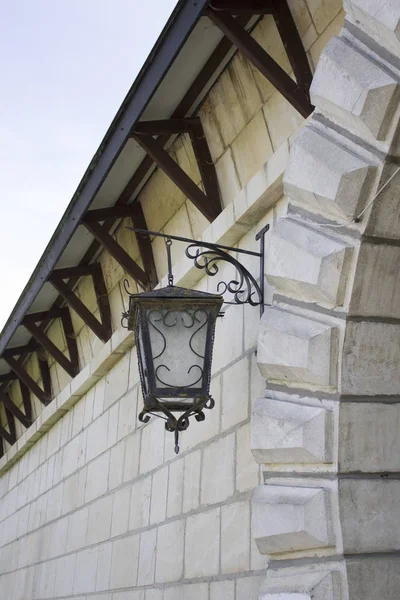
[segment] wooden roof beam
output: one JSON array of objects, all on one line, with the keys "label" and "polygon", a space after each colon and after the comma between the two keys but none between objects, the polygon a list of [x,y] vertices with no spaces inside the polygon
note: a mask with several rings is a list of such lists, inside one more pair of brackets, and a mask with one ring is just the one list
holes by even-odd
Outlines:
[{"label": "wooden roof beam", "polygon": [[[242,53],[274,86],[292,105],[304,118],[307,118],[313,109],[306,91],[299,86],[278,64],[246,30],[239,24],[235,18],[228,13],[223,11],[218,11],[208,8],[205,13],[210,19],[224,34]],[[305,53],[302,44],[301,45],[302,52]]]}]

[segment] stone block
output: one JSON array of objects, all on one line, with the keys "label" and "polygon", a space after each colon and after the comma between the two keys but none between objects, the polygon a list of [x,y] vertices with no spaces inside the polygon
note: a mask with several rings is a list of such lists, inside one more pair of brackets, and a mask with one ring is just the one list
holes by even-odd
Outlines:
[{"label": "stone block", "polygon": [[261,586],[259,600],[337,600],[342,597],[340,590],[340,575],[338,571],[330,571],[318,568],[307,571],[295,568],[278,571],[270,570]]},{"label": "stone block", "polygon": [[165,521],[166,513],[169,467],[165,466],[154,473],[152,482],[151,495],[150,520],[151,524]]},{"label": "stone block", "polygon": [[223,501],[234,493],[234,434],[231,434],[209,445],[204,449],[201,482],[201,502],[205,504],[211,504]]},{"label": "stone block", "polygon": [[223,431],[239,423],[248,419],[249,409],[249,371],[250,367],[248,357],[244,358],[225,370],[222,376],[222,418],[221,429]]},{"label": "stone block", "polygon": [[242,188],[248,183],[258,170],[262,168],[264,164],[273,153],[272,145],[264,117],[262,111],[259,111],[245,127],[233,142],[231,147],[241,185]]},{"label": "stone block", "polygon": [[372,166],[359,157],[338,144],[322,135],[314,127],[306,126],[299,134],[292,145],[287,169],[284,178],[284,191],[291,197],[320,214],[347,221],[360,212],[361,204],[365,201],[364,193]]},{"label": "stone block", "polygon": [[343,479],[339,481],[339,503],[344,553],[355,553],[390,552],[400,550],[400,505],[398,500],[400,496],[400,481],[387,479]]},{"label": "stone block", "polygon": [[267,381],[291,385],[301,385],[313,386],[323,390],[333,390],[336,384],[336,378],[337,329],[329,324],[311,319],[273,307],[267,307],[263,315],[260,324],[257,354],[257,363],[261,373]]},{"label": "stone block", "polygon": [[220,538],[220,508],[197,514],[187,518],[185,538],[185,578],[204,577],[218,574],[219,568]]},{"label": "stone block", "polygon": [[115,589],[135,586],[137,582],[138,559],[139,549],[139,535],[122,538],[113,542],[112,558],[110,578],[110,588]]},{"label": "stone block", "polygon": [[143,428],[140,458],[140,473],[145,473],[156,468],[162,464],[164,456],[164,443],[165,435],[164,422],[160,419],[154,418]]},{"label": "stone block", "polygon": [[250,505],[248,501],[243,502],[238,502],[225,506],[221,507],[221,573],[245,572],[249,570],[250,566],[250,547],[249,543],[250,537]]},{"label": "stone block", "polygon": [[399,337],[400,328],[398,324],[363,321],[364,322],[348,322],[346,328],[342,354],[341,379],[341,394],[374,396],[372,395],[400,395],[400,373],[399,369],[400,355]]},{"label": "stone block", "polygon": [[325,48],[319,60],[310,91],[312,103],[320,110],[339,121],[342,126],[372,141],[384,139],[393,116],[398,86],[397,82],[387,69],[379,66],[377,62],[370,59],[342,38],[338,37],[332,39]]},{"label": "stone block", "polygon": [[261,554],[277,554],[285,552],[302,551],[311,551],[313,556],[318,548],[326,548],[333,544],[332,524],[329,492],[323,488],[319,488],[271,485],[261,485],[256,488],[253,495],[252,529],[256,543]]},{"label": "stone block", "polygon": [[165,583],[180,580],[183,574],[184,542],[184,521],[173,521],[158,528],[156,567],[156,574],[155,579],[157,583]]},{"label": "stone block", "polygon": [[132,487],[129,523],[129,529],[133,530],[142,528],[148,525],[149,521],[151,490],[151,477],[149,476],[135,482]]},{"label": "stone block", "polygon": [[277,292],[290,297],[294,296],[298,299],[310,302],[317,302],[326,303],[335,307],[343,304],[351,248],[341,241],[319,232],[298,221],[284,218],[279,220],[271,232],[271,236],[265,271],[269,283],[274,286]]},{"label": "stone block", "polygon": [[259,482],[259,466],[255,461],[251,450],[250,439],[250,424],[248,423],[236,430],[236,489],[241,492],[253,489]]},{"label": "stone block", "polygon": [[128,531],[129,513],[131,494],[131,487],[129,486],[116,491],[113,496],[112,514],[111,531],[111,537],[115,537],[123,534]]},{"label": "stone block", "polygon": [[291,402],[270,398],[257,398],[253,405],[251,421],[251,447],[255,460],[260,463],[321,463],[332,462],[332,449],[333,425],[331,412],[322,407],[317,407],[295,402]]},{"label": "stone block", "polygon": [[110,537],[111,524],[113,500],[113,495],[111,494],[103,498],[102,498],[90,505],[89,510],[89,515],[87,533],[87,544],[90,545],[104,541]]},{"label": "stone block", "polygon": [[400,54],[400,8],[397,0],[344,0],[344,7],[347,12],[347,18],[353,22],[372,38],[381,46],[397,56]]},{"label": "stone block", "polygon": [[306,0],[310,11],[311,17],[316,27],[318,33],[321,34],[340,11],[342,7],[342,0]]},{"label": "stone block", "polygon": [[400,246],[378,245],[364,243],[360,246],[349,311],[350,315],[376,316],[381,317],[400,318],[400,304],[398,300],[400,291],[400,275],[398,267],[400,259]]},{"label": "stone block", "polygon": [[143,532],[140,537],[139,563],[138,570],[138,586],[153,584],[154,580],[156,552],[157,538],[157,528],[156,528]]},{"label": "stone block", "polygon": [[234,600],[235,596],[235,581],[222,581],[220,582],[212,582],[210,585],[210,600]]},{"label": "stone block", "polygon": [[199,506],[200,490],[201,457],[201,451],[197,451],[185,456],[184,462],[184,477],[183,500],[183,512],[187,512],[195,509]]},{"label": "stone block", "polygon": [[89,548],[77,553],[76,558],[73,587],[73,595],[78,594],[91,592],[95,586],[97,568],[98,564],[98,547],[93,548]]},{"label": "stone block", "polygon": [[180,459],[170,464],[169,471],[168,493],[167,508],[167,517],[172,517],[182,513],[183,486],[184,460]]},{"label": "stone block", "polygon": [[85,501],[88,502],[102,495],[107,491],[108,483],[108,477],[110,457],[110,452],[106,452],[95,459],[88,465],[85,496]]},{"label": "stone block", "polygon": [[397,425],[400,421],[400,404],[351,402],[352,403],[341,403],[339,415],[339,454],[338,459],[340,471],[387,472],[398,472],[400,451],[400,438]]},{"label": "stone block", "polygon": [[[110,575],[112,558],[112,554],[113,542],[108,542],[99,546],[98,547],[98,565],[96,579],[96,591],[109,590],[110,588]],[[101,600],[104,598],[99,596],[99,600]]]},{"label": "stone block", "polygon": [[400,597],[399,593],[400,587],[400,557],[396,556],[381,557],[383,558],[375,557],[347,560],[346,563],[348,588],[349,592],[349,600],[375,600],[379,599],[392,600],[396,600]]}]

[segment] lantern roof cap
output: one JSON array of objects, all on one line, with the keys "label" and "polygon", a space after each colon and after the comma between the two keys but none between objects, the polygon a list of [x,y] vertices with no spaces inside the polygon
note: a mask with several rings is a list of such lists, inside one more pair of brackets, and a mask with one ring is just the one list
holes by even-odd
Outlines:
[{"label": "lantern roof cap", "polygon": [[157,299],[177,299],[210,300],[215,300],[217,299],[223,301],[223,297],[218,294],[213,294],[206,292],[190,289],[172,285],[168,285],[168,286],[158,289],[137,294],[131,294],[131,299],[142,299],[146,300]]}]

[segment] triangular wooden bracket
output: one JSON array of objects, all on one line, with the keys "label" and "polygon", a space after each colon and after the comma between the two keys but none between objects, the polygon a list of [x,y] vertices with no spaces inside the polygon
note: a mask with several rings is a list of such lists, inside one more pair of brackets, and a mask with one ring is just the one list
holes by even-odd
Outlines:
[{"label": "triangular wooden bracket", "polygon": [[24,412],[18,407],[14,403],[10,398],[8,393],[0,389],[0,400],[3,404],[6,409],[8,409],[11,414],[21,422],[24,427],[28,428],[32,423],[32,409],[29,390],[25,384],[20,380],[19,380],[22,399],[24,408]]},{"label": "triangular wooden bracket", "polygon": [[[296,83],[245,29],[237,21],[232,15],[238,13],[240,2],[220,2],[219,7],[223,3],[227,8],[216,8],[212,3],[205,13],[224,34],[242,53],[274,86],[292,105],[305,119],[313,112],[313,107],[310,102],[309,91],[312,79],[312,74],[300,36],[286,0],[273,0],[267,3],[267,9],[273,16],[296,78]],[[255,14],[265,14],[256,6],[257,2],[249,2],[243,0],[242,6],[248,8],[249,4]]]},{"label": "triangular wooden bracket", "polygon": [[44,321],[50,318],[46,312],[35,313],[26,315],[21,323],[37,341],[72,378],[79,373],[79,359],[76,338],[73,331],[71,317],[67,307],[64,307],[56,310],[60,319],[66,340],[69,358],[51,341],[41,327],[37,325],[38,322]]},{"label": "triangular wooden bracket", "polygon": [[[49,281],[66,302],[80,317],[85,323],[95,334],[100,339],[105,342],[111,337],[112,332],[111,313],[107,291],[101,266],[98,262],[88,265],[79,265],[75,267],[54,270],[49,277]],[[91,276],[98,305],[101,321],[98,320],[74,292],[66,282],[69,279],[75,279],[84,276]],[[66,334],[67,343],[74,338],[72,324],[63,323]],[[69,346],[68,348],[71,356],[71,351]]]},{"label": "triangular wooden bracket", "polygon": [[[147,230],[147,226],[140,201],[136,200],[134,203],[117,205],[101,209],[96,209],[88,211],[85,215],[82,222],[85,224],[96,223],[111,221],[122,218],[130,217],[132,222],[133,228]],[[148,284],[152,290],[157,285],[158,280],[152,248],[150,236],[147,234],[137,234],[137,241],[142,262],[144,267],[144,271],[148,278]],[[144,285],[140,279],[136,279],[140,285]]]},{"label": "triangular wooden bracket", "polygon": [[97,222],[91,222],[83,221],[83,223],[87,229],[93,236],[123,268],[127,273],[145,289],[148,289],[150,285],[149,276],[129,255],[117,242],[108,231],[107,227]]},{"label": "triangular wooden bracket", "polygon": [[[222,207],[217,176],[202,125],[199,117],[189,119],[174,119],[154,121],[143,121],[136,124],[133,131],[132,136],[151,158],[182,191],[211,223],[220,214]],[[174,160],[163,147],[163,140],[154,139],[154,135],[162,136],[183,133],[189,133],[205,192],[200,189],[196,184]]]},{"label": "triangular wooden bracket", "polygon": [[43,405],[48,405],[51,400],[51,394],[48,389],[42,389],[32,378],[23,367],[21,363],[12,356],[3,357],[3,358],[17,376],[27,387],[40,401]]}]

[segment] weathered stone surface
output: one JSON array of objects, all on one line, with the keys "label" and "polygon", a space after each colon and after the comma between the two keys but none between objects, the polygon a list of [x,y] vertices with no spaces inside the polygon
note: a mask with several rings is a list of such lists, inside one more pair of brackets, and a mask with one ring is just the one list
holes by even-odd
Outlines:
[{"label": "weathered stone surface", "polygon": [[252,505],[253,509],[252,520],[253,533],[256,543],[261,554],[273,554],[301,550],[313,550],[330,546],[333,542],[330,506],[329,492],[323,488],[319,488],[270,485],[266,486],[261,485],[256,488],[253,495]]},{"label": "weathered stone surface", "polygon": [[342,304],[343,300],[351,250],[346,244],[314,230],[298,221],[281,218],[272,230],[269,249],[266,262],[266,274],[268,282],[280,293],[307,301],[321,302],[336,306]]},{"label": "weathered stone surface", "polygon": [[287,569],[283,571],[270,570],[261,586],[259,600],[337,600],[341,598],[340,591],[340,575],[338,571],[328,571],[326,567],[321,569],[310,569],[307,571],[299,569]]},{"label": "weathered stone surface", "polygon": [[344,0],[344,6],[347,12],[347,17],[361,28],[380,45],[396,55],[400,54],[400,7],[397,0]]},{"label": "weathered stone surface", "polygon": [[400,440],[398,423],[400,422],[400,404],[350,402],[341,404],[339,414],[339,454],[338,458],[340,471],[386,472],[391,471],[397,472],[399,468]]},{"label": "weathered stone surface", "polygon": [[339,480],[339,499],[341,526],[342,531],[344,552],[349,553],[377,552],[396,551],[400,549],[400,481],[387,479],[363,479],[355,478]]},{"label": "weathered stone surface", "polygon": [[347,577],[350,600],[398,600],[400,587],[400,557],[393,556],[380,558],[372,557],[365,559],[352,559],[346,561]]},{"label": "weathered stone surface", "polygon": [[284,176],[284,189],[286,193],[297,201],[323,215],[346,220],[352,218],[359,212],[368,175],[372,166],[334,141],[327,139],[312,127],[306,126],[296,138],[292,146],[287,169]]},{"label": "weathered stone surface", "polygon": [[313,104],[319,109],[338,120],[341,125],[364,137],[380,140],[384,139],[394,111],[398,85],[396,80],[384,69],[357,50],[342,38],[338,37],[331,40],[327,45],[319,61],[310,91]]},{"label": "weathered stone surface", "polygon": [[325,409],[292,402],[288,402],[271,398],[258,398],[253,405],[251,420],[251,447],[255,460],[260,463],[302,463],[329,462],[331,458],[332,434],[332,421],[330,412]]},{"label": "weathered stone surface", "polygon": [[400,273],[398,267],[400,259],[400,247],[394,246],[363,243],[360,248],[349,310],[349,314],[384,317],[400,318]]},{"label": "weathered stone surface", "polygon": [[267,380],[292,385],[311,385],[323,389],[332,389],[336,383],[335,361],[337,349],[336,327],[273,307],[269,307],[265,311],[261,320],[258,340],[257,363],[262,374]]},{"label": "weathered stone surface", "polygon": [[363,322],[348,322],[346,327],[342,358],[341,392],[345,394],[374,396],[372,395],[395,395],[400,394],[400,347],[399,343],[400,327],[397,323]]}]

